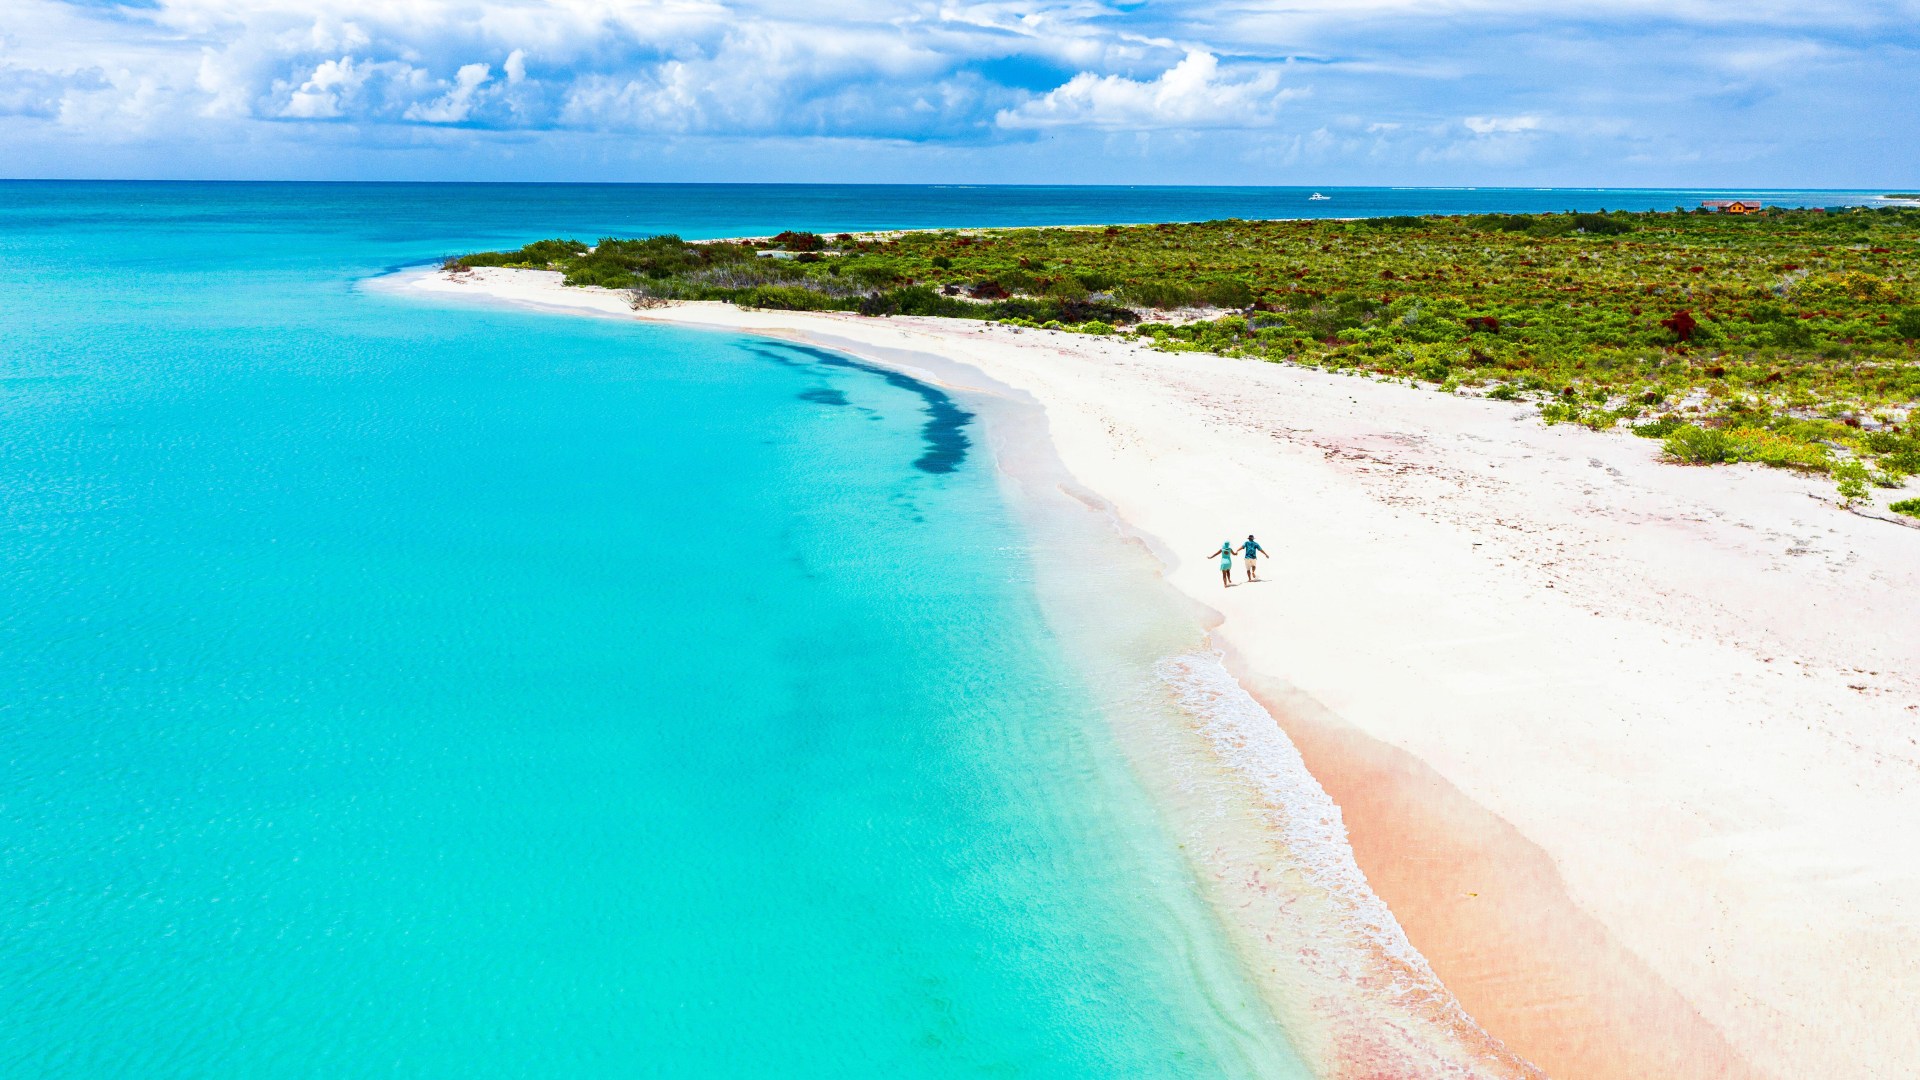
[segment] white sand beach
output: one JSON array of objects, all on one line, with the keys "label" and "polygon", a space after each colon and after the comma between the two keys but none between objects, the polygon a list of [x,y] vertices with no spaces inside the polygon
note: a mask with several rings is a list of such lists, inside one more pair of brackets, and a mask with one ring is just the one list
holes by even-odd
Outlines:
[{"label": "white sand beach", "polygon": [[[699,303],[632,313],[622,293],[562,288],[559,273],[483,268],[455,279],[436,271],[407,275],[404,290],[786,336],[898,364],[897,349],[939,355],[957,367],[914,374],[966,388],[1010,387],[1039,403],[1063,465],[1158,556],[1170,584],[1218,615],[1213,638],[1342,810],[1358,865],[1436,973],[1479,1025],[1552,1077],[1654,1077],[1895,1078],[1920,1070],[1920,529],[1838,509],[1828,481],[1755,466],[1688,468],[1659,463],[1657,441],[1541,423],[1532,407],[1247,360],[1155,352],[1121,340],[927,319],[758,311]],[[1258,584],[1223,589],[1209,552],[1252,531],[1270,552]]]}]

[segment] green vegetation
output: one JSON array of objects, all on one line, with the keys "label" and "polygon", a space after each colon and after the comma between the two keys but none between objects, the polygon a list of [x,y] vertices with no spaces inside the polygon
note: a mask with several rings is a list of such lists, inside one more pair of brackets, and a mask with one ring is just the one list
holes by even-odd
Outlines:
[{"label": "green vegetation", "polygon": [[[922,232],[888,235],[785,233],[767,240],[689,243],[672,236],[584,244],[550,239],[516,251],[463,256],[450,265],[538,267],[563,271],[569,283],[631,289],[637,305],[701,298],[757,307],[972,318],[1088,333],[1128,332],[1166,351],[1196,350],[1433,383],[1448,391],[1540,403],[1544,419],[1605,428],[1626,420],[1682,463],[1749,461],[1826,473],[1856,462],[1872,484],[1897,484],[1920,470],[1920,437],[1909,428],[1920,386],[1920,209],[1880,208],[1831,213],[1774,210],[1751,216],[1679,212],[1375,218],[1355,221],[1225,221],[1116,227]],[[1861,481],[1850,466],[1835,479]]]},{"label": "green vegetation", "polygon": [[1850,506],[1866,500],[1868,495],[1869,470],[1858,460],[1846,460],[1832,466],[1832,473],[1837,483],[1837,490],[1844,505]]},{"label": "green vegetation", "polygon": [[1920,518],[1920,498],[1912,498],[1895,502],[1889,504],[1889,509],[1897,513]]}]

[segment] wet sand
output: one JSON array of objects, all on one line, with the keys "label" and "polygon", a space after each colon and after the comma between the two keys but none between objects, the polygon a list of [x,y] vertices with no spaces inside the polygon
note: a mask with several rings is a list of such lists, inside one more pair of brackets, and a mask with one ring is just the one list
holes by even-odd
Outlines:
[{"label": "wet sand", "polygon": [[1345,724],[1297,692],[1272,687],[1237,664],[1238,676],[1282,726],[1315,776],[1342,810],[1356,860],[1379,895],[1466,1011],[1551,1076],[1617,1080],[1669,1077],[1738,1080],[1766,1075],[1748,1067],[1716,1028],[1571,900],[1550,856],[1417,759]]}]

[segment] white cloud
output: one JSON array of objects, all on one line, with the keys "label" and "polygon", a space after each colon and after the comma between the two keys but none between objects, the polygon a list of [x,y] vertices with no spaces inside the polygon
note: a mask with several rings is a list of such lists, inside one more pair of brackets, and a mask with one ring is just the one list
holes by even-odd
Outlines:
[{"label": "white cloud", "polygon": [[400,60],[366,61],[346,56],[319,62],[296,87],[291,80],[276,80],[269,89],[268,99],[279,103],[271,115],[285,119],[308,120],[383,118],[412,109],[411,104],[438,87],[427,71]]},{"label": "white cloud", "polygon": [[[642,142],[657,154],[708,142],[722,164],[742,140],[803,139],[951,148],[941,162],[1020,161],[1024,180],[1055,176],[1053,153],[1125,156],[1131,169],[1162,166],[1158,133],[1236,129],[1240,138],[1184,142],[1254,162],[1237,176],[1273,182],[1275,162],[1305,170],[1345,163],[1361,181],[1419,182],[1427,165],[1461,162],[1447,182],[1516,179],[1545,162],[1706,161],[1827,170],[1837,155],[1891,184],[1920,167],[1920,148],[1885,131],[1920,95],[1920,0],[1759,1],[1735,7],[1712,0],[1572,0],[1548,9],[1516,0],[1155,0],[526,0],[139,0],[117,6],[44,0],[3,0],[0,12],[0,137],[74,173],[122,173],[123,149],[178,144],[266,157],[290,147],[406,148],[418,160],[449,147],[565,146],[520,158],[554,177]],[[173,153],[158,160],[214,160],[217,155]],[[860,177],[850,153],[840,154],[847,179]],[[1334,182],[1319,171],[1298,182]]]},{"label": "white cloud", "polygon": [[[491,78],[491,67],[483,62],[464,65],[458,70],[453,86],[441,97],[431,102],[415,102],[402,113],[404,119],[439,124],[462,123],[472,114],[476,96]],[[522,55],[516,50],[514,57]]]},{"label": "white cloud", "polygon": [[341,115],[340,101],[342,93],[353,95],[364,82],[365,70],[357,68],[353,59],[349,57],[322,62],[303,83],[289,94],[287,102],[279,111],[279,116],[303,119],[336,118]]},{"label": "white cloud", "polygon": [[1465,118],[1462,122],[1463,126],[1476,135],[1492,135],[1521,133],[1539,130],[1542,126],[1542,118],[1534,115],[1518,115],[1520,116],[1496,117],[1474,116]]},{"label": "white cloud", "polygon": [[1004,128],[1082,127],[1103,130],[1146,130],[1170,128],[1248,128],[1269,126],[1275,121],[1280,102],[1293,93],[1280,87],[1280,71],[1273,66],[1256,66],[1237,72],[1223,72],[1214,54],[1194,50],[1150,81],[1083,72],[1046,94],[1000,113],[995,121]]},{"label": "white cloud", "polygon": [[111,86],[103,72],[97,68],[87,68],[68,73],[52,72],[14,67],[0,63],[0,115],[25,116],[50,118],[59,116],[63,102],[71,91],[101,91]]}]

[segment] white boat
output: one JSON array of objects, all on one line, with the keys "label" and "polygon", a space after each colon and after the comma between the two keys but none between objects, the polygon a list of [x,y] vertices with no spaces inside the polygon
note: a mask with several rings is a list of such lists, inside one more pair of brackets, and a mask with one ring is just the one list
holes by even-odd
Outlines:
[{"label": "white boat", "polygon": [[1310,197],[1309,201],[1329,201],[1331,197],[1315,191]]}]

